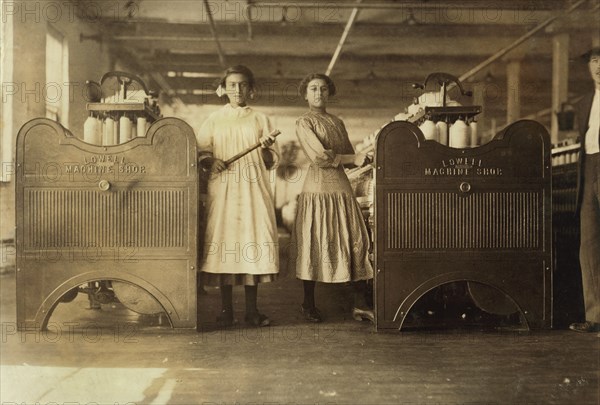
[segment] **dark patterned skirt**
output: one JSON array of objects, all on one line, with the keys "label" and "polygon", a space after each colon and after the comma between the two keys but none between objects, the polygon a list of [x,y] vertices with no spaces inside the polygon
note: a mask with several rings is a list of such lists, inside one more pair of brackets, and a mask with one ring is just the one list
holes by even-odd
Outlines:
[{"label": "dark patterned skirt", "polygon": [[369,242],[368,233],[359,205],[351,193],[337,192],[304,192],[300,194],[298,201],[298,208],[290,249],[291,266],[296,269],[296,275],[298,279],[334,283],[373,279],[373,269],[368,257]]}]

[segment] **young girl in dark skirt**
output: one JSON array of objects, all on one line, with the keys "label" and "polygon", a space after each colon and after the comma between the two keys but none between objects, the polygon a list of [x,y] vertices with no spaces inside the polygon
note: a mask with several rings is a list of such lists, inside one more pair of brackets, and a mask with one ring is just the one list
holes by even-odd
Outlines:
[{"label": "young girl in dark skirt", "polygon": [[295,266],[297,278],[303,280],[304,298],[301,310],[306,320],[313,322],[322,322],[322,316],[315,303],[315,282],[338,283],[353,282],[355,290],[352,316],[358,320],[366,319],[374,322],[373,312],[367,306],[365,295],[368,280],[373,278],[373,269],[368,257],[369,238],[360,208],[354,196],[348,179],[343,168],[343,164],[362,163],[364,156],[355,154],[342,120],[326,111],[328,99],[336,93],[335,85],[328,76],[321,74],[312,74],[303,79],[300,85],[300,93],[308,103],[309,110],[296,121],[297,138],[305,154],[311,163],[299,198],[294,230],[292,236],[292,265]]}]

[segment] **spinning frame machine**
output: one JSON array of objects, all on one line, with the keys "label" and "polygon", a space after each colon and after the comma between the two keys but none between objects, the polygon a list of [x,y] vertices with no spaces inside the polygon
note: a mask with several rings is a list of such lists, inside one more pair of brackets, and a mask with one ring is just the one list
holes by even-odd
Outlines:
[{"label": "spinning frame machine", "polygon": [[[474,301],[484,310],[501,314],[519,311],[529,328],[549,328],[552,324],[552,271],[551,156],[549,136],[544,127],[533,121],[517,121],[482,146],[474,147],[464,126],[470,127],[480,110],[478,106],[447,105],[446,88],[453,81],[463,95],[467,95],[456,78],[444,73],[434,73],[415,88],[423,88],[434,78],[442,89],[441,105],[424,107],[382,128],[371,142],[375,158],[373,171],[369,166],[349,171],[349,176],[356,189],[363,211],[369,213],[369,224],[374,244],[376,330],[401,329],[410,310],[421,297],[438,286],[457,281],[466,281]],[[446,146],[440,143],[440,127],[447,130]],[[458,131],[451,130],[459,122]]]},{"label": "spinning frame machine", "polygon": [[[138,77],[121,72],[109,72],[95,88],[101,90],[87,107],[91,114],[84,126],[84,142],[56,122],[43,118],[33,119],[23,126],[17,136],[16,216],[17,224],[16,246],[17,252],[17,320],[19,329],[44,329],[57,303],[74,299],[78,292],[88,292],[92,305],[117,299],[128,308],[143,314],[164,313],[175,328],[192,328],[196,326],[196,281],[198,242],[198,181],[196,141],[192,128],[182,120],[161,117],[152,96]],[[138,90],[128,97],[127,92],[135,84]],[[111,81],[116,84],[111,91],[107,84]]]}]

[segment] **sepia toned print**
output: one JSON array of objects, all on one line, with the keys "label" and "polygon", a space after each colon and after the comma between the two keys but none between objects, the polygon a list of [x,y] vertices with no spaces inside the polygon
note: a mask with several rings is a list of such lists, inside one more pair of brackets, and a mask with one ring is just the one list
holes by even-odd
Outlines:
[{"label": "sepia toned print", "polygon": [[0,360],[0,404],[596,404],[599,400],[598,237],[598,63],[600,8],[597,0],[262,1],[230,0],[0,0]]}]

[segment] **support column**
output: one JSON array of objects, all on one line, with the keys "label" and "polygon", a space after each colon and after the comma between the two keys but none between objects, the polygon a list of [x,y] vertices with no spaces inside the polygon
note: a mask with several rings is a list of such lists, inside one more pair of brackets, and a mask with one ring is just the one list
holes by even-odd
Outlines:
[{"label": "support column", "polygon": [[568,100],[569,50],[569,33],[558,33],[553,38],[553,53],[552,58],[553,62],[552,81],[552,94],[551,117],[551,141],[554,145],[560,141],[558,123],[556,112],[560,111],[563,103]]},{"label": "support column", "polygon": [[511,124],[520,118],[521,116],[520,96],[521,90],[520,76],[521,60],[510,60],[507,65],[507,117],[506,115],[507,124]]}]

